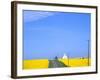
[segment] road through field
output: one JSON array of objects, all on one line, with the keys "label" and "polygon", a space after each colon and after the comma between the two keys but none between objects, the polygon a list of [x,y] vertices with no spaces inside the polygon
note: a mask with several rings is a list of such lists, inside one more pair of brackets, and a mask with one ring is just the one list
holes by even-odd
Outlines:
[{"label": "road through field", "polygon": [[54,68],[63,67],[67,67],[64,63],[57,60],[49,60],[49,68]]}]

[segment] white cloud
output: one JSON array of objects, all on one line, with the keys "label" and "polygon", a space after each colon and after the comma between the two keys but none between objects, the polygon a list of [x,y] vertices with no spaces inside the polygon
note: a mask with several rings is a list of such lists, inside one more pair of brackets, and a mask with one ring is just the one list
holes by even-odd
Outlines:
[{"label": "white cloud", "polygon": [[35,21],[38,20],[51,16],[55,14],[56,13],[51,12],[47,12],[39,11],[24,11],[24,18],[25,22]]}]

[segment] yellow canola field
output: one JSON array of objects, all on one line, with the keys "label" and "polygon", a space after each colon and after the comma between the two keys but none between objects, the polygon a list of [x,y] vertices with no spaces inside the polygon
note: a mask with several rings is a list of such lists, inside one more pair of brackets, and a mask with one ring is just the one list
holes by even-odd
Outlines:
[{"label": "yellow canola field", "polygon": [[23,63],[24,61],[23,65],[23,69],[39,69],[48,68],[49,61],[46,59],[39,59],[41,60],[37,59],[39,60],[24,60]]},{"label": "yellow canola field", "polygon": [[79,58],[70,58],[69,60],[67,59],[60,59],[58,60],[64,63],[64,64],[70,67],[79,67],[90,66],[91,62],[90,58],[88,61],[88,58],[81,59]]},{"label": "yellow canola field", "polygon": [[[38,59],[36,60],[24,60],[23,63],[23,69],[44,69],[48,68],[49,64],[49,60],[47,59]],[[89,65],[88,64],[88,58],[81,59],[79,58],[70,58],[69,60],[67,59],[57,59],[62,62],[66,65],[70,67],[80,67],[89,66],[91,63],[91,61],[89,58]]]}]

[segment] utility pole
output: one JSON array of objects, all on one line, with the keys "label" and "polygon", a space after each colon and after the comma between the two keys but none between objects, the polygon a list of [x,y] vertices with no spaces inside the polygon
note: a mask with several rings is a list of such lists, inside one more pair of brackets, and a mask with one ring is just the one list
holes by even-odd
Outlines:
[{"label": "utility pole", "polygon": [[69,55],[67,55],[68,57],[68,67],[70,65],[69,62]]},{"label": "utility pole", "polygon": [[88,65],[89,67],[89,62],[90,54],[89,56],[90,51],[89,53],[90,47],[90,41],[88,39]]}]

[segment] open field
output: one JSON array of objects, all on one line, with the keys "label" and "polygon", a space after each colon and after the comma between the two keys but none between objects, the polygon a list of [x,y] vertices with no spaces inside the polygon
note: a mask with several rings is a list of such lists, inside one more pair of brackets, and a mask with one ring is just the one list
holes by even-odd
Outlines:
[{"label": "open field", "polygon": [[38,60],[24,60],[23,63],[23,69],[39,69],[48,68],[49,61],[46,59],[42,59]]},{"label": "open field", "polygon": [[64,64],[69,66],[70,67],[80,67],[89,66],[90,64],[90,60],[89,58],[89,62],[88,64],[88,59],[86,58],[82,59],[78,58],[70,58],[72,59],[67,60],[69,59],[60,59],[58,60],[64,63]]},{"label": "open field", "polygon": [[[50,64],[50,60],[46,59],[38,59],[40,60],[36,59],[38,60],[24,60],[23,63],[23,69],[44,69],[49,68]],[[58,61],[63,63],[67,66],[72,67],[80,67],[89,66],[91,63],[91,61],[89,58],[89,65],[88,64],[88,59],[86,58],[82,59],[78,58],[72,58],[70,59],[58,59]],[[52,59],[52,61],[53,61],[53,60]],[[56,63],[56,62],[55,61],[55,63]],[[53,64],[52,63],[52,65],[53,65]]]}]

